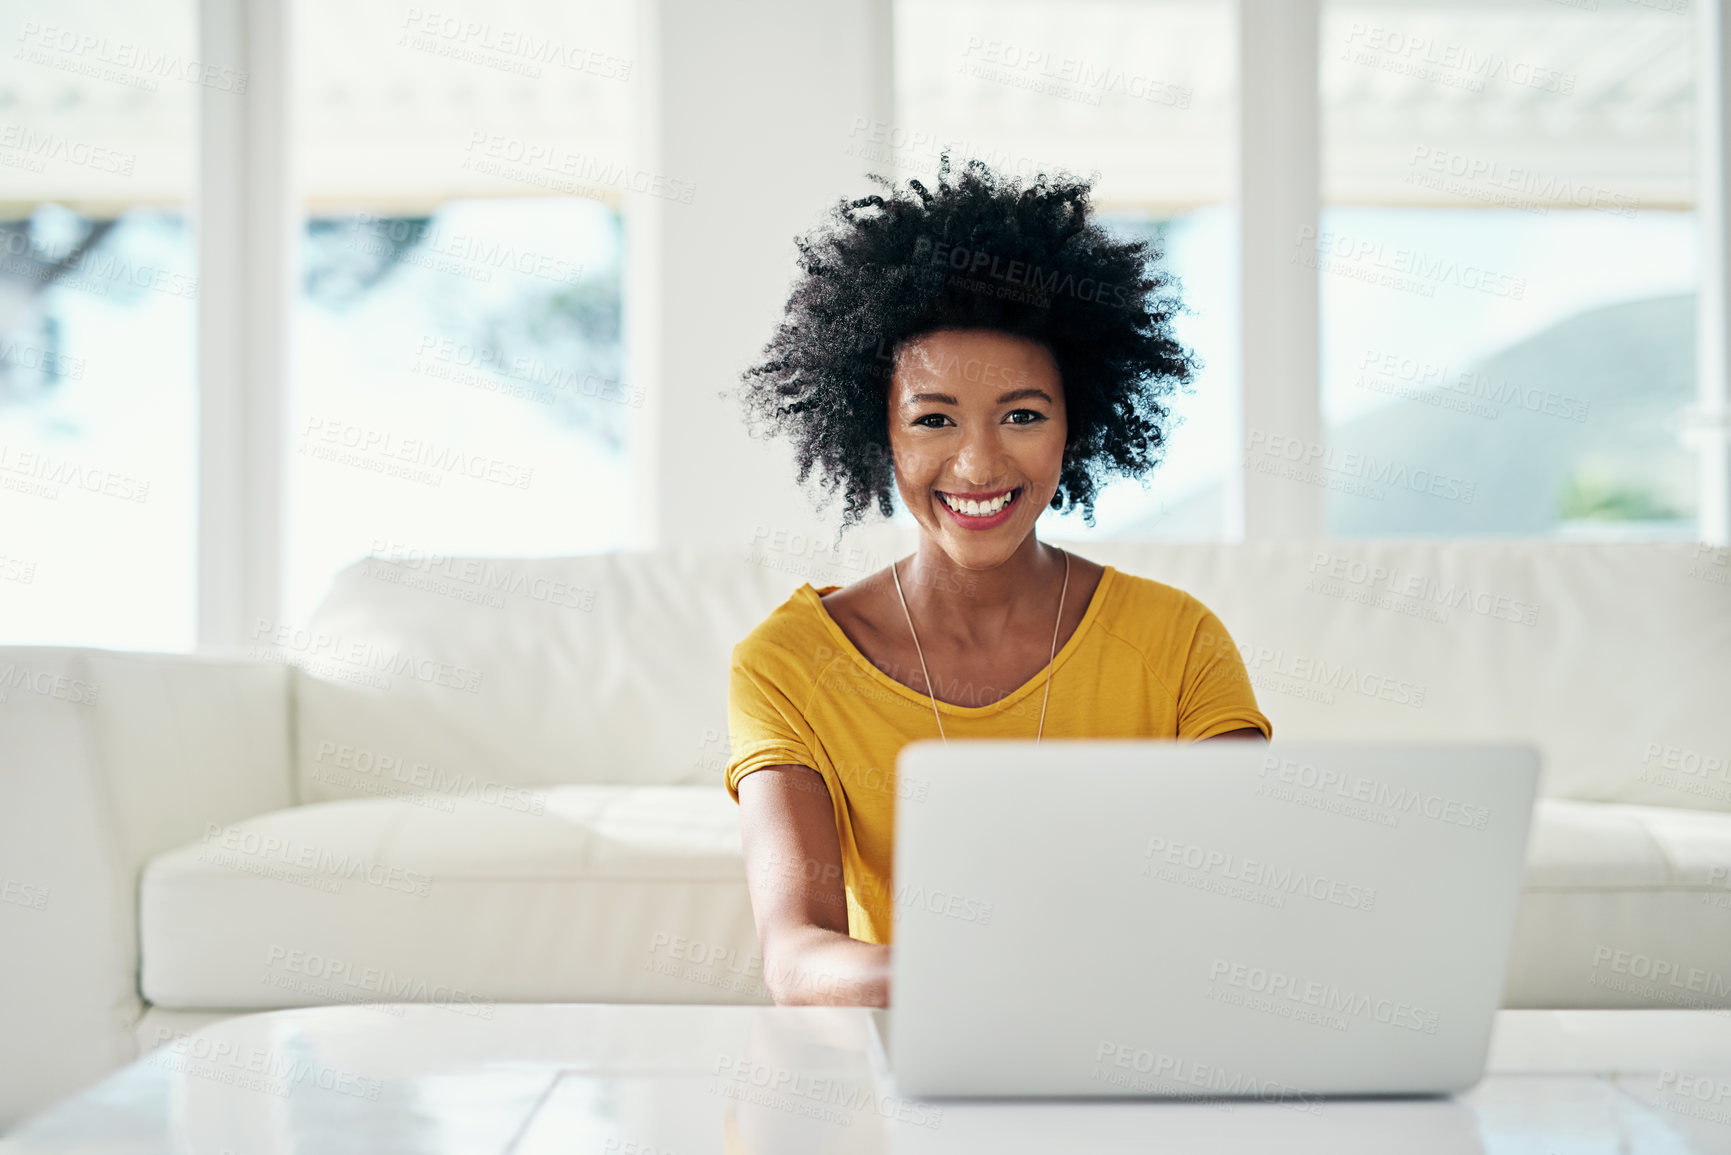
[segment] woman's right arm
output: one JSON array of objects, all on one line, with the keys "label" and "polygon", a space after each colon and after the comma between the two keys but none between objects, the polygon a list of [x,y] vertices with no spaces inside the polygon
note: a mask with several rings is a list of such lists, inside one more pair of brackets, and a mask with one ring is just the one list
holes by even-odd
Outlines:
[{"label": "woman's right arm", "polygon": [[740,779],[737,786],[746,874],[769,991],[777,1004],[888,1005],[890,946],[859,941],[849,936],[840,842],[828,789],[817,771],[796,764],[761,768]]}]

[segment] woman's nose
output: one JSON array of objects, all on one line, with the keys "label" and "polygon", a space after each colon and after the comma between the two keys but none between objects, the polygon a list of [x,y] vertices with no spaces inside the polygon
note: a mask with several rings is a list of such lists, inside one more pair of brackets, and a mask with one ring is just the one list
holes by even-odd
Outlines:
[{"label": "woman's nose", "polygon": [[964,432],[961,445],[956,456],[956,469],[959,478],[974,486],[984,486],[1001,473],[1002,446],[994,430]]}]

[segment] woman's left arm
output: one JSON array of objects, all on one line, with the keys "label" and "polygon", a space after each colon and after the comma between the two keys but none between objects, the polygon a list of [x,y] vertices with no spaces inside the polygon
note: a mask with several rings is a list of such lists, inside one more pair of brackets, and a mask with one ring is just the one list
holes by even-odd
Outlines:
[{"label": "woman's left arm", "polygon": [[1262,732],[1254,727],[1245,727],[1213,735],[1199,741],[1208,741],[1224,739],[1249,739],[1264,740]]}]

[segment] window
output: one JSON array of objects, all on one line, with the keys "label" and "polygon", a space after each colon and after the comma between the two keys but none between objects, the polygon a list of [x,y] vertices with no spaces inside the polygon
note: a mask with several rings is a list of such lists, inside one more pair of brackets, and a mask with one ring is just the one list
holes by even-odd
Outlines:
[{"label": "window", "polygon": [[68,8],[50,0],[12,0],[0,12],[9,48],[0,81],[0,598],[0,638],[9,643],[58,643],[169,650],[190,648],[195,635],[197,406],[194,364],[198,279],[187,206],[193,182],[194,119],[200,91],[244,88],[244,76],[197,57],[190,0],[143,0]]},{"label": "window", "polygon": [[631,5],[602,0],[405,8],[303,0],[298,15],[298,160],[308,203],[290,421],[287,619],[305,620],[337,570],[361,556],[552,555],[614,549],[629,539],[632,446],[643,395],[624,381],[621,294],[625,254],[621,173],[627,150],[635,53]]},{"label": "window", "polygon": [[1325,209],[1318,230],[1327,526],[1334,535],[1690,536],[1695,532],[1696,462],[1680,437],[1681,413],[1693,400],[1695,249],[1692,197],[1694,22],[1686,4],[1471,5],[1328,0],[1320,35]]},{"label": "window", "polygon": [[[1240,77],[1234,0],[891,0],[888,42],[877,10],[808,6],[796,21],[766,4],[639,9],[633,0],[457,0],[437,7],[294,0],[292,42],[280,62],[266,37],[259,66],[202,56],[197,15],[218,36],[252,0],[0,0],[8,57],[0,79],[0,641],[171,650],[232,644],[236,623],[268,614],[304,622],[338,570],[369,554],[425,559],[432,578],[440,555],[556,555],[645,543],[637,477],[653,462],[658,492],[641,494],[655,524],[717,546],[793,507],[735,469],[740,439],[704,439],[713,391],[746,357],[662,334],[721,302],[713,332],[762,333],[790,270],[788,242],[862,165],[899,180],[932,172],[944,147],[1023,176],[1055,168],[1098,177],[1094,200],[1108,229],[1157,239],[1187,307],[1178,332],[1202,363],[1192,389],[1175,394],[1167,457],[1147,481],[1117,480],[1099,496],[1094,528],[1075,515],[1046,521],[1054,537],[1216,539],[1320,508],[1334,536],[1709,537],[1725,532],[1700,490],[1713,471],[1687,444],[1695,393],[1695,289],[1712,273],[1695,228],[1696,5],[1680,0],[1320,0],[1321,212],[1312,235],[1320,301],[1319,392],[1274,395],[1240,387],[1241,229],[1234,185],[1238,93],[1272,91],[1278,69]],[[304,212],[293,309],[201,286],[193,204],[208,204],[218,230],[277,218],[259,173],[289,170]],[[1323,416],[1317,489],[1288,504],[1245,485],[1239,462],[1259,420],[1309,420],[1312,401]],[[212,414],[237,428],[281,428],[280,455],[247,441],[236,461],[199,461],[201,316]],[[278,77],[289,77],[291,143],[259,131],[256,158],[223,145],[255,124],[222,113],[264,89],[257,123],[273,123]],[[813,99],[759,119],[751,97],[797,75]],[[281,543],[281,598],[246,565],[262,540]],[[726,250],[727,275],[681,281],[682,263],[713,243]],[[287,377],[234,404],[289,333]],[[269,288],[275,265],[236,260],[246,271],[205,272]],[[670,199],[698,205],[682,219],[639,211]],[[630,380],[628,353],[662,380]],[[1280,212],[1309,213],[1292,188]]]}]

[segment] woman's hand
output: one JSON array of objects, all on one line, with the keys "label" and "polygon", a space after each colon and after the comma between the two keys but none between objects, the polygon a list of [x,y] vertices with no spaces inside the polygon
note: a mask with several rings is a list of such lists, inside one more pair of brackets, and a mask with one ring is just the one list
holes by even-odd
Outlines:
[{"label": "woman's hand", "polygon": [[891,946],[854,940],[849,934],[841,850],[829,793],[820,774],[805,766],[787,765],[759,769],[739,780],[738,791],[746,875],[763,958],[765,982],[776,1004],[888,1006]]}]

